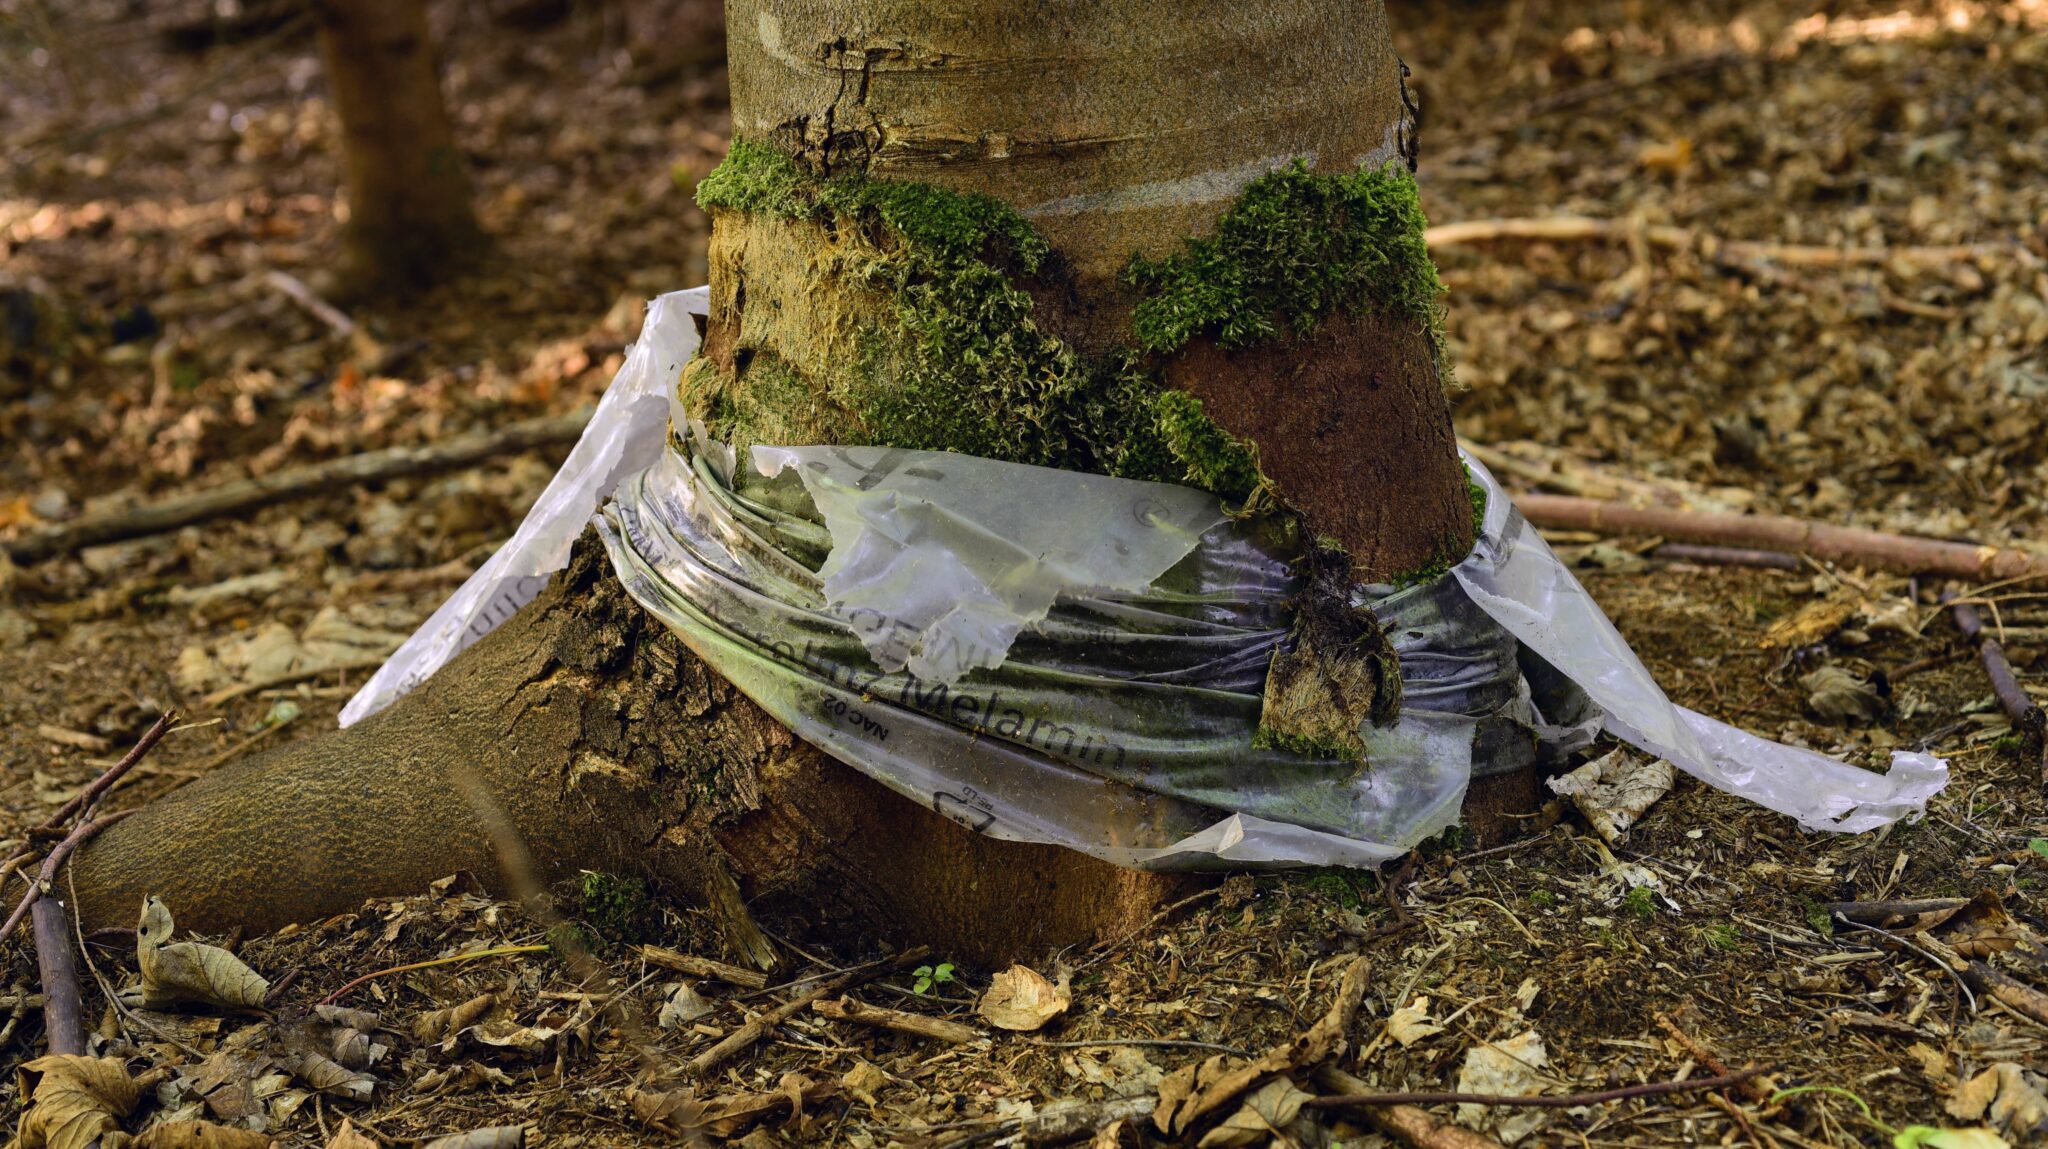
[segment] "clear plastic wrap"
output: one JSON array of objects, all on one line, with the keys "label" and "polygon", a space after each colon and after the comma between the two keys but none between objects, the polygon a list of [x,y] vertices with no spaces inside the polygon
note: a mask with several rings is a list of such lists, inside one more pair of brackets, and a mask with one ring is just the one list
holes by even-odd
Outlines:
[{"label": "clear plastic wrap", "polygon": [[636,341],[572,451],[510,540],[492,555],[379,669],[340,712],[340,724],[346,727],[389,706],[537,596],[555,572],[565,568],[574,542],[624,475],[652,466],[662,454],[672,413],[681,416],[674,386],[682,366],[695,353],[700,339],[691,315],[704,315],[709,307],[707,286],[662,295],[649,304],[641,338]]},{"label": "clear plastic wrap", "polygon": [[1404,693],[1399,721],[1381,729],[1361,722],[1362,762],[1255,746],[1266,666],[1289,630],[1296,581],[1286,556],[1270,551],[1203,492],[941,453],[825,446],[757,448],[745,462],[694,430],[687,447],[667,447],[672,380],[697,339],[686,310],[703,310],[699,293],[657,299],[643,335],[585,437],[513,541],[416,634],[343,713],[345,723],[387,704],[538,591],[607,493],[597,525],[625,587],[716,669],[801,737],[904,794],[987,835],[1067,846],[1127,866],[1378,865],[1454,824],[1469,779],[1584,745],[1601,729],[1665,758],[1707,783],[1793,816],[1808,828],[1859,832],[1919,813],[1946,781],[1946,764],[1925,754],[1896,754],[1884,775],[1758,738],[1671,704],[1597,606],[1476,461],[1470,466],[1489,499],[1481,539],[1461,565],[1425,586],[1359,589],[1398,652]]}]

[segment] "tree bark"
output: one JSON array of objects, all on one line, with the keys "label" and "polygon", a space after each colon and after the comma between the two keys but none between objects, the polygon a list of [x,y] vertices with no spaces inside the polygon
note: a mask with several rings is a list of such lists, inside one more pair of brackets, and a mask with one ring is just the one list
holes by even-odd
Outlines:
[{"label": "tree bark", "polygon": [[[625,596],[587,535],[570,570],[526,610],[381,715],[207,777],[104,834],[75,863],[87,927],[127,922],[144,892],[161,893],[192,928],[265,927],[351,909],[367,896],[406,893],[461,868],[502,889],[593,869],[642,870],[684,889],[710,890],[732,873],[758,913],[786,910],[813,926],[877,926],[959,957],[991,960],[1135,929],[1188,879],[1118,870],[1075,852],[985,839],[894,794],[797,740],[689,654]],[[857,174],[988,194],[1023,212],[1056,249],[1053,273],[1031,287],[1034,321],[1088,355],[1126,339],[1137,297],[1118,272],[1133,253],[1162,257],[1211,226],[1257,176],[1300,158],[1329,173],[1411,156],[1413,120],[1379,4],[1343,0],[1145,0],[1113,6],[906,0],[736,0],[728,6],[736,132],[773,143],[820,175]],[[1195,392],[1229,432],[1254,443],[1285,500],[1345,545],[1363,578],[1406,572],[1471,543],[1472,521],[1432,347],[1419,329],[1362,311],[1293,342],[1228,351],[1201,337],[1163,360],[1162,380]],[[843,316],[816,305],[834,237],[817,224],[768,229],[716,212],[707,362],[729,388],[775,414],[793,442],[833,442],[832,427],[749,371],[766,339],[804,337],[826,346]],[[1534,781],[1521,775],[1475,787],[1467,808],[1525,806]],[[493,843],[487,824],[510,826],[524,850]]]},{"label": "tree bark", "polygon": [[345,288],[354,293],[400,293],[440,279],[482,239],[472,211],[470,183],[450,128],[422,0],[316,0],[320,46],[331,93],[343,130],[343,167],[349,214],[343,233]]}]

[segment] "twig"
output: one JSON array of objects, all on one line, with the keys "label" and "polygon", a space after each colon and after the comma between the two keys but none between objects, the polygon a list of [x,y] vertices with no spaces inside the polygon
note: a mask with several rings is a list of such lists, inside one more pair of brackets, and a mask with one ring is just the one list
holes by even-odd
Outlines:
[{"label": "twig", "polygon": [[1447,1092],[1388,1092],[1354,1093],[1314,1098],[1303,1103],[1305,1108],[1326,1109],[1348,1109],[1395,1105],[1424,1105],[1469,1104],[1506,1107],[1571,1108],[1652,1096],[1725,1089],[1766,1073],[1766,1067],[1751,1067],[1733,1073],[1682,1081],[1653,1082],[1598,1092],[1562,1095],[1505,1095]]},{"label": "twig", "polygon": [[1995,999],[2007,1007],[2037,1023],[2048,1026],[2048,995],[1982,962],[1972,960],[1961,972],[1961,976],[1978,990]]},{"label": "twig", "polygon": [[524,421],[493,431],[464,436],[442,443],[371,451],[229,483],[121,511],[81,518],[73,523],[4,543],[7,553],[16,563],[33,563],[83,547],[156,534],[298,498],[330,492],[339,487],[436,473],[468,466],[493,458],[536,448],[571,444],[580,436],[591,412],[587,407],[569,415]]},{"label": "twig", "polygon": [[1954,262],[1984,257],[2011,256],[2025,251],[2016,244],[2005,243],[1926,246],[1841,247],[1728,240],[1700,230],[1667,225],[1649,225],[1638,230],[1628,222],[1575,216],[1482,219],[1433,226],[1425,230],[1425,243],[1433,249],[1503,240],[1574,241],[1630,241],[1637,234],[1654,246],[1677,250],[1695,250],[1717,264],[1739,266],[1759,262],[1788,266],[1820,268],[1885,265],[1895,260],[1922,263]]},{"label": "twig", "polygon": [[0,941],[4,941],[39,902],[65,859],[82,844],[107,827],[132,815],[136,810],[120,811],[82,824],[54,847],[44,859],[37,880],[31,884],[18,905],[0,929]]},{"label": "twig", "polygon": [[1262,1080],[1273,1075],[1306,1069],[1322,1062],[1343,1049],[1344,1043],[1364,996],[1371,966],[1363,955],[1352,957],[1326,1013],[1305,1031],[1248,1062],[1233,1066],[1223,1064],[1220,1055],[1199,1066],[1185,1066],[1166,1079],[1192,1087],[1199,1078],[1202,1086],[1168,1101],[1166,1082],[1161,1083],[1162,1099],[1153,1116],[1156,1127],[1171,1135],[1184,1135],[1198,1122],[1230,1102]]},{"label": "twig", "polygon": [[33,930],[40,978],[45,998],[44,1013],[47,1046],[49,1054],[83,1054],[86,1050],[83,1000],[77,965],[78,957],[72,943],[70,915],[60,898],[36,899],[32,910]]},{"label": "twig", "polygon": [[916,947],[897,955],[851,969],[791,1001],[766,1012],[749,1021],[690,1062],[689,1071],[701,1076],[732,1056],[751,1047],[779,1025],[819,1000],[845,992],[875,978],[915,965],[930,955],[930,947]]},{"label": "twig", "polygon": [[433,959],[390,967],[363,975],[347,983],[320,1000],[319,1005],[332,1004],[351,990],[377,978],[397,973],[486,958],[547,951],[550,947],[544,944],[503,946],[455,954]]},{"label": "twig", "polygon": [[975,1028],[959,1022],[870,1005],[848,996],[842,996],[836,999],[820,999],[812,1002],[811,1009],[833,1020],[866,1025],[955,1044],[964,1044],[983,1040],[985,1035]]},{"label": "twig", "polygon": [[758,990],[766,987],[768,979],[765,974],[714,960],[654,945],[640,945],[634,950],[639,957],[650,964],[707,979],[721,981],[748,989]]},{"label": "twig", "polygon": [[[1660,1011],[1653,1014],[1654,1021],[1683,1048],[1714,1074],[1727,1075],[1732,1071],[1712,1050],[1693,1037],[1667,1013]],[[1753,1080],[1745,1080],[1741,1085],[1742,1092],[1752,1100],[1761,1103],[1768,1099],[1769,1089]]]},{"label": "twig", "polygon": [[1795,571],[1802,569],[1803,563],[1796,557],[1776,552],[1754,549],[1679,543],[1661,544],[1650,552],[1650,557],[1659,560],[1689,562],[1712,565],[1744,566]]},{"label": "twig", "polygon": [[2048,580],[2048,559],[2021,551],[1836,526],[1783,516],[1697,511],[1663,507],[1645,507],[1566,496],[1522,493],[1514,502],[1530,522],[1540,527],[1617,535],[1660,535],[1706,544],[1737,546],[1857,564],[1905,574],[1925,573],[1981,581],[2016,581]]},{"label": "twig", "polygon": [[[1366,1109],[1362,1117],[1386,1134],[1397,1138],[1416,1149],[1502,1149],[1499,1142],[1482,1134],[1439,1120],[1418,1107],[1405,1105],[1391,1105]],[[1316,1082],[1343,1095],[1354,1095],[1369,1092],[1368,1083],[1332,1065],[1325,1065],[1316,1072]]]},{"label": "twig", "polygon": [[[2019,680],[1999,641],[1985,630],[1977,610],[1970,603],[1956,602],[1950,607],[1955,624],[1966,640],[1974,646],[1999,704],[2022,741],[2022,752],[2029,757],[2042,759],[2043,782],[2048,784],[2048,714],[2033,700]],[[1943,595],[1944,602],[1955,596]]]},{"label": "twig", "polygon": [[170,730],[179,716],[174,712],[164,712],[123,757],[100,775],[80,793],[75,795],[40,825],[37,830],[54,831],[80,810],[88,807],[109,789],[146,756]]},{"label": "twig", "polygon": [[272,269],[263,276],[265,284],[281,293],[326,325],[340,337],[353,340],[361,330],[350,317],[320,297],[301,279],[281,270]]}]

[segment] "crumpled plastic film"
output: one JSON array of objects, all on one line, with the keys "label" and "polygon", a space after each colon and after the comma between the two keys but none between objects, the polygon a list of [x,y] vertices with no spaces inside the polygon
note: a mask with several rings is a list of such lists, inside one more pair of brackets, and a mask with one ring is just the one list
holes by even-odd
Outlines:
[{"label": "crumpled plastic film", "polygon": [[652,465],[662,453],[672,414],[680,424],[681,412],[674,385],[682,366],[696,351],[700,337],[690,316],[708,313],[708,286],[662,295],[649,303],[641,338],[636,341],[572,451],[514,534],[389,658],[339,713],[344,728],[389,706],[537,596],[553,574],[566,566],[574,542],[622,477]]},{"label": "crumpled plastic film", "polygon": [[1922,812],[1927,801],[1947,784],[1947,763],[1924,753],[1894,752],[1888,773],[1869,772],[1813,752],[1772,742],[1671,703],[1605,615],[1479,463],[1467,460],[1489,497],[1486,524],[1474,553],[1451,572],[1475,603],[1559,673],[1578,684],[1605,713],[1604,726],[1612,735],[1667,760],[1707,784],[1794,817],[1807,829],[1861,833]]},{"label": "crumpled plastic film", "polygon": [[[756,448],[749,468],[695,434],[696,446],[623,483],[598,526],[627,590],[709,664],[798,735],[915,800],[991,836],[1064,845],[1123,865],[1161,868],[1227,864],[1380,864],[1455,824],[1479,743],[1495,748],[1489,768],[1525,766],[1536,751],[1536,715],[1518,667],[1516,643],[1480,613],[1443,602],[1463,595],[1449,580],[1392,593],[1373,603],[1403,660],[1404,708],[1396,724],[1361,728],[1363,763],[1255,745],[1266,669],[1289,624],[1297,578],[1209,495],[1166,485],[1059,472],[949,453],[826,448]],[[923,631],[934,596],[912,576],[922,568],[949,589],[964,569],[999,596],[1019,587],[1033,604],[1054,581],[1061,587],[1027,627],[1006,616],[1013,639],[994,661],[946,680],[918,675],[909,658],[875,658],[873,635]],[[1009,538],[1000,527],[1049,504],[999,498],[1072,483],[1054,506],[1066,530]],[[831,575],[864,565],[898,567],[896,576],[850,584],[864,595],[848,600]],[[861,502],[860,515],[820,507],[812,492]]]},{"label": "crumpled plastic film", "polygon": [[1807,828],[1860,832],[1919,814],[1948,778],[1944,761],[1924,754],[1896,753],[1886,774],[1771,742],[1672,705],[1588,594],[1476,461],[1467,459],[1489,502],[1475,550],[1442,578],[1420,586],[1359,588],[1399,655],[1404,706],[1390,727],[1361,726],[1362,763],[1254,746],[1267,664],[1287,635],[1298,585],[1287,560],[1201,492],[939,453],[827,446],[758,448],[744,461],[693,427],[687,444],[668,448],[675,374],[695,346],[703,289],[655,300],[642,337],[576,450],[512,541],[415,634],[344,712],[344,723],[382,708],[535,595],[608,493],[598,527],[625,587],[702,658],[801,737],[913,799],[990,836],[1063,845],[1124,865],[1149,868],[1382,863],[1454,824],[1469,780],[1583,747],[1602,730],[1660,756],[1711,785],[1795,817]]}]

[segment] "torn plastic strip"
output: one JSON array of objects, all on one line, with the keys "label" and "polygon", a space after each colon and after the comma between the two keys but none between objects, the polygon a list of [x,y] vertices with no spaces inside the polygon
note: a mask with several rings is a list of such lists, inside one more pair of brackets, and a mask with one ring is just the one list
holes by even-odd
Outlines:
[{"label": "torn plastic strip", "polygon": [[538,596],[556,572],[566,567],[574,542],[623,476],[646,469],[662,455],[671,418],[680,423],[683,415],[673,387],[684,364],[695,354],[700,338],[691,316],[708,314],[708,286],[662,295],[649,303],[641,337],[632,347],[571,452],[513,535],[389,658],[341,710],[339,722],[344,728],[387,707]]}]

